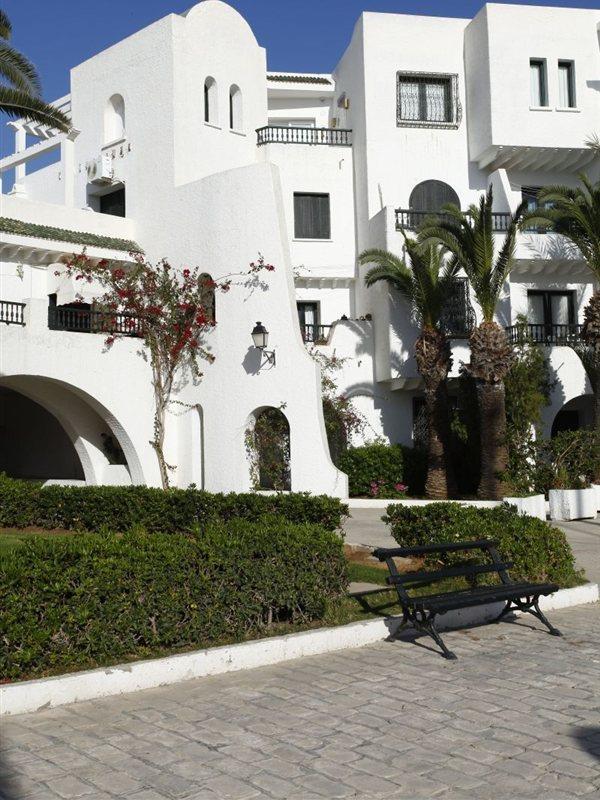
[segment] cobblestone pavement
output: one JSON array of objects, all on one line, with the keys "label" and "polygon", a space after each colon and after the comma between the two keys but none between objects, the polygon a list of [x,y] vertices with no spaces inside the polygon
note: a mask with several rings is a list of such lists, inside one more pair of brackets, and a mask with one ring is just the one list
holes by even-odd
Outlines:
[{"label": "cobblestone pavement", "polygon": [[255,798],[307,800],[326,798],[443,798],[454,800],[516,800],[531,798],[558,800],[597,796],[600,789],[600,608],[596,604],[554,613],[550,617],[567,634],[560,640],[522,620],[445,634],[459,658],[455,663],[442,660],[422,639],[381,642],[376,645],[94,702],[87,702],[10,719],[3,724],[4,776],[20,774],[20,787],[7,796],[26,799],[143,800],[217,800]]}]

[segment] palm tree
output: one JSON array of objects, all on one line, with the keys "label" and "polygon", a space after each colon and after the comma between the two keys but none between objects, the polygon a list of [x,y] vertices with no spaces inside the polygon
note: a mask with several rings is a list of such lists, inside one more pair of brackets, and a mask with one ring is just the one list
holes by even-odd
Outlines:
[{"label": "palm tree", "polygon": [[14,119],[22,118],[67,132],[72,126],[70,120],[64,113],[43,101],[41,97],[41,84],[35,67],[27,58],[10,44],[12,28],[9,18],[4,11],[0,9],[0,111]]},{"label": "palm tree", "polygon": [[360,254],[359,259],[360,264],[374,264],[365,277],[366,286],[371,286],[379,281],[385,281],[400,292],[409,303],[419,319],[421,330],[415,345],[415,356],[418,370],[424,380],[426,410],[428,421],[428,469],[425,490],[427,497],[443,500],[453,493],[453,482],[449,478],[451,471],[448,453],[448,409],[446,380],[452,364],[449,342],[442,328],[442,318],[445,302],[451,294],[455,280],[454,261],[445,259],[442,249],[436,245],[422,247],[403,233],[410,265],[405,260],[385,250],[371,249]]},{"label": "palm tree", "polygon": [[[600,431],[600,291],[597,287],[600,282],[600,181],[593,184],[585,174],[579,174],[581,184],[574,188],[563,186],[548,186],[539,193],[539,201],[547,206],[530,212],[524,216],[523,224],[546,227],[568,239],[580,252],[593,276],[596,288],[584,311],[584,324],[580,342],[574,345],[589,375],[594,392],[594,423],[596,430]],[[600,153],[600,140],[597,145]]]},{"label": "palm tree", "polygon": [[496,251],[492,209],[493,205],[493,194],[491,186],[477,204],[473,204],[465,213],[452,204],[443,207],[444,216],[425,224],[419,235],[421,242],[439,242],[451,253],[458,267],[464,269],[482,313],[482,320],[470,336],[471,357],[468,372],[475,380],[479,405],[481,474],[478,495],[483,498],[501,499],[504,493],[504,476],[508,463],[504,379],[512,363],[512,348],[505,331],[494,319],[499,298],[514,262],[514,253],[518,224],[525,207],[523,202],[508,222],[501,247]]}]

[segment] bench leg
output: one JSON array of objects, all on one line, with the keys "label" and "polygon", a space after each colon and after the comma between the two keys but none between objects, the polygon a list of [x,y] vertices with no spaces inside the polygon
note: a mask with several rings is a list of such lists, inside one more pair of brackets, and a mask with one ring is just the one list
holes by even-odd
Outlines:
[{"label": "bench leg", "polygon": [[456,660],[457,656],[447,648],[438,631],[435,625],[435,615],[427,616],[423,615],[420,620],[417,615],[414,615],[411,621],[416,629],[430,636],[436,643],[442,651],[443,656],[447,659],[452,660]]},{"label": "bench leg", "polygon": [[548,628],[551,635],[558,636],[562,636],[562,632],[551,624],[539,607],[538,602],[538,597],[533,602],[531,607],[526,610],[537,618]]},{"label": "bench leg", "polygon": [[514,610],[511,600],[507,601],[505,606],[501,613],[491,622],[498,623],[509,613]]}]

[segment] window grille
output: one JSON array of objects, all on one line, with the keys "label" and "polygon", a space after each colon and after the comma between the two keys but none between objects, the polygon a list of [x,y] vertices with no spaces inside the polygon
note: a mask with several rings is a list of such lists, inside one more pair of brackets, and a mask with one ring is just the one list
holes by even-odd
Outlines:
[{"label": "window grille", "polygon": [[453,74],[397,72],[397,126],[422,127],[457,128],[461,122],[462,111],[458,94],[458,76]]}]

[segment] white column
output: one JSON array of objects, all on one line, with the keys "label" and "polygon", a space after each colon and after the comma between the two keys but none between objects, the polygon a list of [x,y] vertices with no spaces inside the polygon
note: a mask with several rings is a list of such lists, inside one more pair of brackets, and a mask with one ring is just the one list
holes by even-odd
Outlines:
[{"label": "white column", "polygon": [[64,205],[70,207],[75,206],[75,139],[81,132],[73,127],[61,143],[61,180],[63,181],[64,197]]},{"label": "white column", "polygon": [[[25,183],[26,171],[26,166],[24,162],[15,167],[15,178],[13,188],[8,194],[25,197],[26,195]],[[26,130],[21,126],[14,123],[12,125],[15,131],[15,153],[19,153],[25,150],[27,146],[26,139]]]}]

